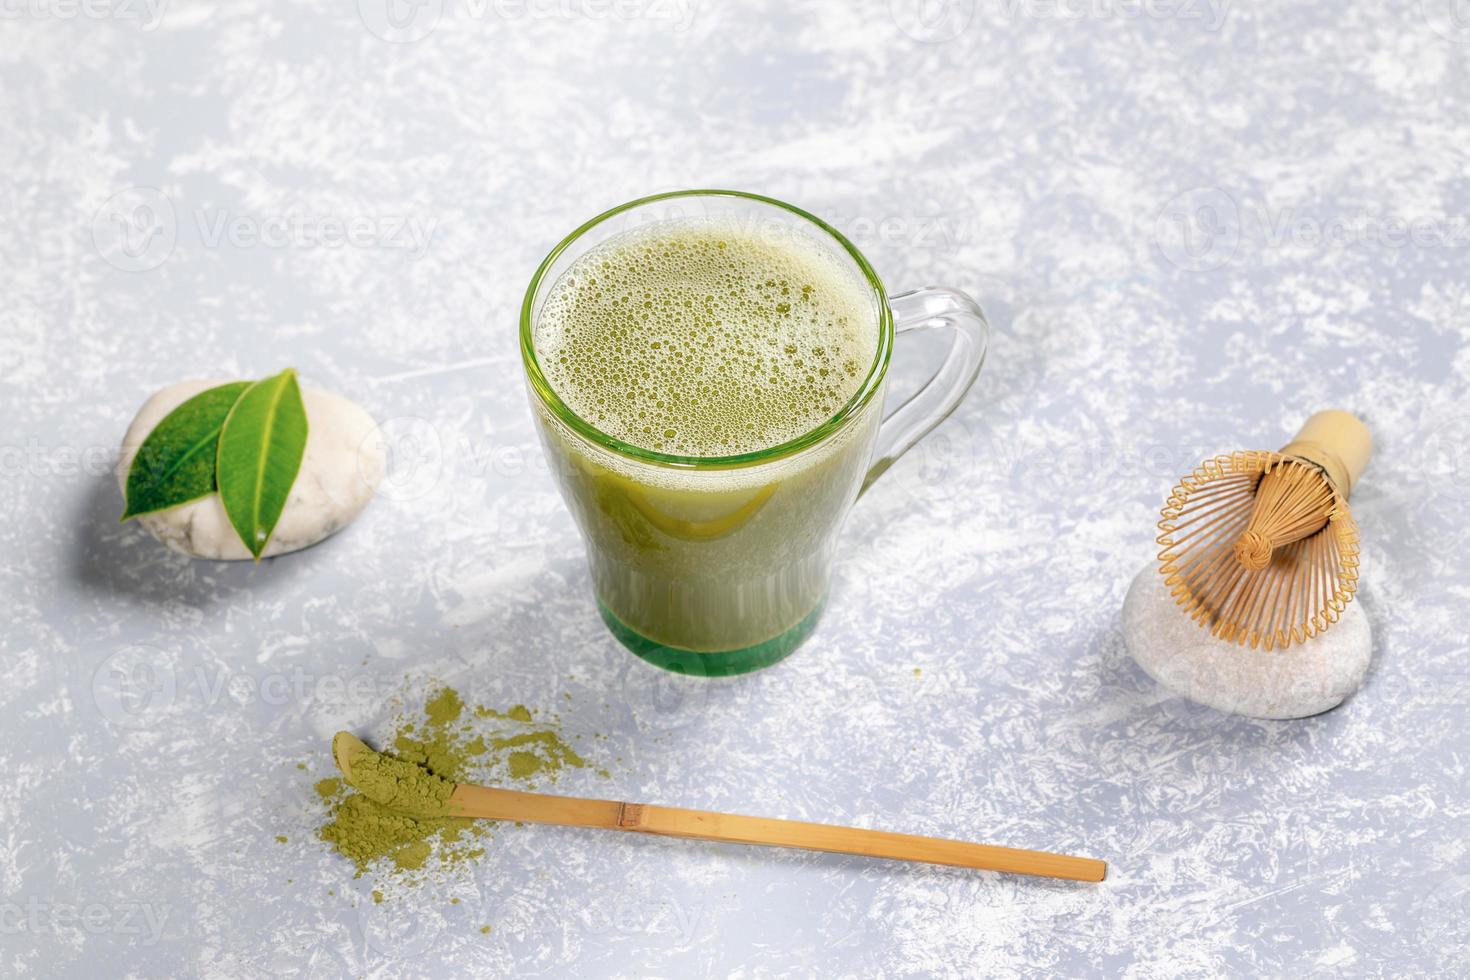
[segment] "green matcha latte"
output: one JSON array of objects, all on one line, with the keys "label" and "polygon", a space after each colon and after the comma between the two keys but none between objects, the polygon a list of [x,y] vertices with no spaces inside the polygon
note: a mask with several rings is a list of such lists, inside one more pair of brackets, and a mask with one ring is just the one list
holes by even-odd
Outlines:
[{"label": "green matcha latte", "polygon": [[578,256],[549,287],[536,314],[533,343],[543,376],[569,411],[617,444],[688,459],[691,463],[659,465],[594,443],[575,433],[534,397],[543,436],[562,490],[587,538],[593,585],[606,616],[656,644],[713,655],[765,643],[814,617],[826,593],[830,555],[842,516],[857,493],[871,450],[878,412],[864,412],[805,450],[770,452],[825,425],[863,391],[879,351],[878,315],[872,290],[846,257],[804,232],[730,218],[667,220],[616,235]]}]

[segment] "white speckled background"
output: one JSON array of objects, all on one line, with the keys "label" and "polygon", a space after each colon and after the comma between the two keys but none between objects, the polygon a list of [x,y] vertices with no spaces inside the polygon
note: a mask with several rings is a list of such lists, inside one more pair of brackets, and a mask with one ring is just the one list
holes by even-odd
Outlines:
[{"label": "white speckled background", "polygon": [[[1470,12],[1463,3],[941,0],[817,4],[699,0],[323,0],[317,3],[6,0],[0,3],[0,465],[0,975],[262,976],[1115,974],[1450,975],[1470,970],[1470,802],[1467,798],[1470,574]],[[623,653],[597,621],[577,534],[541,463],[518,375],[515,312],[534,265],[559,237],[606,206],[684,185],[751,188],[812,209],[851,234],[893,289],[935,281],[972,290],[996,324],[989,365],[965,407],[863,498],[847,525],[833,604],[809,646],[763,674],[713,683],[671,679]],[[1358,408],[1378,436],[1377,456],[1356,497],[1377,648],[1366,688],[1336,711],[1299,723],[1255,723],[1196,708],[1153,687],[1121,649],[1118,610],[1130,576],[1152,555],[1152,521],[1176,475],[1220,449],[1273,448],[1313,409]],[[475,871],[410,900],[377,906],[318,840],[311,784],[340,725],[380,735],[398,700],[438,677],[480,701],[560,711],[565,732],[612,775],[563,778],[560,790],[884,827],[1101,856],[1113,872],[1097,886],[552,829],[503,827]],[[395,467],[361,521],[318,549],[258,566],[190,563],[124,525],[109,466],[128,420],[150,391],[185,377],[263,374],[289,364],[389,421]],[[901,344],[910,380],[933,352]]]}]

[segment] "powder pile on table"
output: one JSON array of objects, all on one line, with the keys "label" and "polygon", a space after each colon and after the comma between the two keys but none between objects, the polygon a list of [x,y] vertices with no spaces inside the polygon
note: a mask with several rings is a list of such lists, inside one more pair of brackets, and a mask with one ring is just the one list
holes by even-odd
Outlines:
[{"label": "powder pile on table", "polygon": [[[483,774],[476,780],[493,783],[553,781],[567,768],[586,768],[588,764],[551,725],[537,722],[530,710],[520,704],[503,711],[481,706],[469,708],[456,690],[446,687],[433,692],[425,702],[423,722],[401,718],[382,755],[365,753],[363,773],[354,759],[354,779],[379,779],[396,783],[391,789],[407,800],[446,797],[451,784],[467,779],[472,771]],[[380,862],[388,872],[419,872],[435,855],[442,866],[453,866],[481,857],[489,832],[486,822],[439,815],[416,815],[378,804],[337,777],[318,780],[315,789],[327,807],[327,818],[318,835],[356,865],[358,878]],[[434,806],[407,806],[408,810],[432,813]]]}]

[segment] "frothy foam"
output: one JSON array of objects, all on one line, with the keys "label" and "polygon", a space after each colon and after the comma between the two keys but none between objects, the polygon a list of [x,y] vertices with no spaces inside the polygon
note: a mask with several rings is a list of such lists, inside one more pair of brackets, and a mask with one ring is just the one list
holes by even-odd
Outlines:
[{"label": "frothy foam", "polygon": [[878,336],[866,282],[815,239],[786,230],[776,237],[740,227],[732,220],[707,219],[664,222],[619,235],[580,256],[553,285],[538,316],[534,338],[539,363],[552,388],[574,413],[609,435],[640,448],[683,455],[709,457],[759,451],[795,439],[835,415],[859,390],[875,358]]}]

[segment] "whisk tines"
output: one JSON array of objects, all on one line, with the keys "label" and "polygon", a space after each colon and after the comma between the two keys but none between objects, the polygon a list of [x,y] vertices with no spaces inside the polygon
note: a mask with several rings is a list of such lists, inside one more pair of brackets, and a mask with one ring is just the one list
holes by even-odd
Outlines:
[{"label": "whisk tines", "polygon": [[1356,593],[1359,559],[1358,529],[1346,500],[1371,451],[1371,439],[1361,422],[1346,412],[1325,412],[1316,414],[1281,452],[1243,451],[1210,458],[1181,480],[1168,497],[1158,522],[1161,571],[1180,609],[1220,639],[1270,650],[1297,644],[1329,628]]}]

